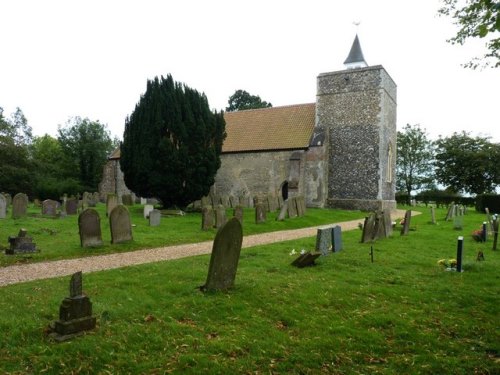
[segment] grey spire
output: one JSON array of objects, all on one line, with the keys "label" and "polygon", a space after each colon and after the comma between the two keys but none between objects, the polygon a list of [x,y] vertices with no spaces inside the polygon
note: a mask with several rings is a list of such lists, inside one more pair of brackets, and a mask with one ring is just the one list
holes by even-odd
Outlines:
[{"label": "grey spire", "polygon": [[345,67],[348,69],[356,68],[367,67],[368,65],[365,60],[362,52],[359,40],[357,33],[356,36],[352,45],[351,49],[347,58],[344,62]]}]

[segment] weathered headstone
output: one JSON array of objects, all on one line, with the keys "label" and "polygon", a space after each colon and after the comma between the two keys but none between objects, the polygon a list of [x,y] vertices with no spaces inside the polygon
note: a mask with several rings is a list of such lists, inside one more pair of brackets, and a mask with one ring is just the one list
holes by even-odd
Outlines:
[{"label": "weathered headstone", "polygon": [[64,299],[60,306],[59,315],[59,320],[54,322],[50,327],[52,331],[51,336],[57,341],[65,341],[83,333],[85,331],[94,329],[96,325],[96,318],[92,316],[92,304],[88,296],[84,295],[82,289],[82,272],[81,271],[72,275],[70,283],[70,296]]},{"label": "weathered headstone", "polygon": [[289,197],[287,201],[288,215],[290,218],[294,218],[297,217],[297,210],[296,201],[295,197]]},{"label": "weathered headstone", "polygon": [[202,208],[206,206],[212,205],[210,198],[207,196],[205,196],[201,198],[201,206]]},{"label": "weathered headstone", "polygon": [[482,242],[486,242],[487,240],[488,235],[487,222],[483,222],[482,227]]},{"label": "weathered headstone", "polygon": [[460,215],[455,215],[453,219],[453,228],[456,230],[462,230],[463,228],[463,217]]},{"label": "weathered headstone", "polygon": [[159,210],[153,209],[155,210],[150,211],[149,216],[149,226],[159,226],[161,221],[161,211]]},{"label": "weathered headstone", "polygon": [[227,221],[226,215],[226,211],[225,207],[221,204],[218,204],[215,211],[215,227],[217,228],[221,228]]},{"label": "weathered headstone", "polygon": [[42,215],[52,216],[56,216],[57,214],[57,210],[58,202],[48,199],[42,202]]},{"label": "weathered headstone", "polygon": [[491,218],[490,212],[488,207],[486,207],[485,210],[485,212],[487,216],[487,221],[489,224],[489,230],[492,231],[493,231],[492,219]]},{"label": "weathered headstone", "polygon": [[410,225],[411,219],[411,210],[407,210],[405,214],[405,216],[403,226],[401,230],[401,235],[407,235],[409,232]]},{"label": "weathered headstone", "polygon": [[211,205],[206,205],[202,207],[202,230],[208,230],[214,227],[214,213]]},{"label": "weathered headstone", "polygon": [[124,194],[121,196],[122,202],[122,204],[128,206],[132,206],[134,203],[133,199],[131,194]]},{"label": "weathered headstone", "polygon": [[111,243],[116,244],[132,240],[133,239],[131,226],[130,215],[128,209],[123,205],[117,205],[111,212],[109,216],[109,220],[111,233]]},{"label": "weathered headstone", "polygon": [[81,247],[95,247],[103,245],[102,236],[100,222],[100,218],[98,212],[92,208],[88,208],[81,212],[78,218],[79,232],[80,237]]},{"label": "weathered headstone", "polygon": [[327,228],[323,229],[319,228],[317,229],[316,244],[315,250],[325,256],[329,254],[331,246],[332,246],[332,228]]},{"label": "weathered headstone", "polygon": [[147,204],[147,200],[146,198],[142,198],[141,196],[140,200],[140,204],[142,205],[146,205]]},{"label": "weathered headstone", "polygon": [[146,219],[150,218],[149,217],[150,212],[154,209],[154,207],[153,205],[145,204],[143,208],[143,217]]},{"label": "weathered headstone", "polygon": [[26,194],[22,193],[17,193],[14,197],[12,201],[12,218],[16,219],[19,218],[26,216],[27,214],[28,198]]},{"label": "weathered headstone", "polygon": [[303,254],[302,254],[290,264],[292,265],[301,268],[308,266],[312,266],[315,265],[315,261],[321,254],[320,252],[310,253],[312,252],[307,252]]},{"label": "weathered headstone", "polygon": [[384,238],[386,237],[385,230],[385,223],[382,211],[377,211],[375,214],[375,219],[373,233],[373,240],[376,240],[380,238]]},{"label": "weathered headstone", "polygon": [[448,210],[445,220],[448,221],[452,219],[454,215],[455,210],[455,206],[454,202],[452,202],[449,207]]},{"label": "weathered headstone", "polygon": [[3,193],[3,194],[6,199],[7,205],[7,209],[12,203],[12,196],[8,193]]},{"label": "weathered headstone", "polygon": [[4,195],[2,194],[0,194],[0,219],[2,219],[6,218],[7,202],[7,201]]},{"label": "weathered headstone", "polygon": [[78,200],[74,198],[68,198],[66,202],[66,213],[69,215],[75,215],[77,214],[78,204]]},{"label": "weathered headstone", "polygon": [[373,240],[374,238],[375,220],[376,216],[373,212],[370,216],[365,217],[365,220],[363,225],[363,229],[361,242],[364,243],[368,242]]},{"label": "weathered headstone", "polygon": [[296,196],[297,213],[299,217],[304,216],[306,213],[306,209],[305,200],[304,196],[298,196],[297,198]]},{"label": "weathered headstone", "polygon": [[342,236],[342,232],[341,227],[337,225],[332,228],[332,251],[334,252],[338,252],[342,250],[343,248]]},{"label": "weathered headstone", "polygon": [[109,218],[109,216],[111,212],[118,204],[118,198],[116,194],[107,194],[106,205],[106,214]]},{"label": "weathered headstone", "polygon": [[280,211],[276,219],[276,220],[281,221],[285,220],[287,212],[288,212],[288,201],[283,201],[283,203],[280,209]]},{"label": "weathered headstone", "polygon": [[382,212],[383,216],[384,223],[385,237],[387,238],[391,236],[392,236],[393,230],[392,221],[390,211],[389,209],[386,209]]},{"label": "weathered headstone", "polygon": [[431,216],[431,222],[432,224],[436,224],[435,209],[432,205],[430,208]]},{"label": "weathered headstone", "polygon": [[239,221],[235,218],[231,218],[217,233],[214,241],[207,279],[206,283],[200,289],[204,291],[225,290],[233,287],[240,255],[243,237],[242,227]]},{"label": "weathered headstone", "polygon": [[243,222],[243,215],[244,211],[242,206],[238,205],[236,205],[233,210],[233,216],[239,220],[242,225]]},{"label": "weathered headstone", "polygon": [[9,249],[6,249],[5,253],[8,255],[28,253],[32,253],[37,251],[36,244],[32,242],[32,238],[27,235],[27,229],[20,229],[18,236],[9,236],[8,239],[10,245]]},{"label": "weathered headstone", "polygon": [[263,203],[259,201],[255,204],[255,223],[258,224],[266,222],[267,216],[266,217],[267,213],[266,205]]}]

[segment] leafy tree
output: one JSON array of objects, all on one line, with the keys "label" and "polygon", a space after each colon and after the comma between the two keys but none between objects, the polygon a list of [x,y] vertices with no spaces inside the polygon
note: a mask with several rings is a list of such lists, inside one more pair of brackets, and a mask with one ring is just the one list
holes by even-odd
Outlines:
[{"label": "leafy tree", "polygon": [[58,141],[64,156],[62,173],[67,177],[76,179],[80,184],[83,190],[95,191],[101,179],[103,167],[107,160],[107,157],[113,149],[114,145],[106,126],[97,121],[92,121],[87,118],[74,117],[68,120],[65,126],[58,128]]},{"label": "leafy tree", "polygon": [[272,104],[262,100],[259,96],[255,96],[250,94],[246,91],[242,90],[238,90],[228,99],[229,106],[225,109],[230,112],[242,110],[263,108],[272,107]]},{"label": "leafy tree", "polygon": [[451,136],[446,138],[439,138],[436,142],[437,149],[435,159],[437,181],[448,186],[453,191],[477,194],[493,192],[496,186],[500,185],[500,144],[490,143],[489,138],[481,137],[472,137],[465,131],[461,133],[455,133]]},{"label": "leafy tree", "polygon": [[[484,38],[489,36],[489,40],[486,44],[487,52],[483,58],[483,66],[500,67],[500,37],[497,36],[500,31],[500,2],[493,0],[443,0],[443,6],[437,11],[442,15],[449,16],[454,19],[454,23],[460,27],[456,35],[448,41],[453,44],[457,44],[463,45],[468,38]],[[481,59],[475,58],[463,66],[475,69],[481,65]]]},{"label": "leafy tree", "polygon": [[214,182],[216,173],[220,165],[220,155],[225,134],[225,122],[222,113],[214,113],[210,110],[206,96],[193,89],[174,81],[170,74],[166,78],[162,77],[148,80],[146,91],[141,97],[130,117],[126,119],[125,129],[121,149],[121,166],[127,186],[138,194],[144,197],[155,197],[160,199],[164,207],[174,206],[183,207],[207,194]]},{"label": "leafy tree", "polygon": [[433,157],[433,143],[428,139],[426,131],[418,125],[413,125],[407,124],[402,131],[397,133],[397,164],[396,168],[397,182],[396,181],[398,191],[404,191],[409,198],[412,192],[423,188],[427,188],[433,184],[433,167],[432,163]]}]

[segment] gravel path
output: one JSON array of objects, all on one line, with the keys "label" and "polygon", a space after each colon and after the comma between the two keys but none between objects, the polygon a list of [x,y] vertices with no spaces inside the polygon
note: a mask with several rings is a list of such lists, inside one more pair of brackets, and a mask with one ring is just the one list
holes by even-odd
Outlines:
[{"label": "gravel path", "polygon": [[[58,277],[72,274],[79,271],[86,273],[135,265],[155,262],[211,253],[213,240],[199,243],[187,244],[119,253],[73,259],[43,262],[21,265],[17,265],[0,268],[0,286],[42,279]],[[322,226],[274,232],[247,236],[243,238],[243,248],[290,240],[299,238],[315,236],[318,228],[324,228],[336,225],[340,225],[343,231],[351,230],[358,228],[358,224],[364,221],[361,219],[344,222],[334,223]],[[404,217],[405,211],[399,210],[392,212],[392,219]],[[412,215],[418,213],[412,211]]]}]

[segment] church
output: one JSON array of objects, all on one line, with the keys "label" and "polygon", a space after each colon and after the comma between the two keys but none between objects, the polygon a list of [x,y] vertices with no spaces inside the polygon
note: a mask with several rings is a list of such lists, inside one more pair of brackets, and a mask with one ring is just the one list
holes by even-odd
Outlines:
[{"label": "church", "polygon": [[[395,83],[382,66],[368,66],[364,58],[358,37],[356,36],[344,65],[344,70],[318,74],[316,101],[311,103],[224,113],[227,137],[224,142],[221,157],[221,165],[211,190],[213,194],[235,196],[280,195],[285,199],[292,196],[304,196],[307,206],[367,210],[396,209],[395,190],[396,113],[397,107]],[[119,154],[114,153],[106,166],[99,192],[123,194],[126,190],[119,166]]]}]

